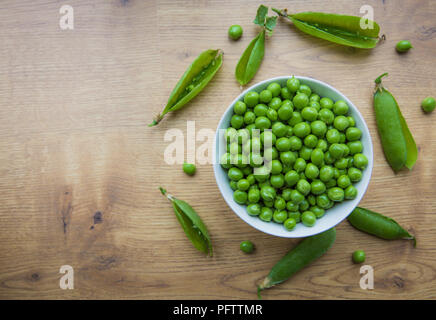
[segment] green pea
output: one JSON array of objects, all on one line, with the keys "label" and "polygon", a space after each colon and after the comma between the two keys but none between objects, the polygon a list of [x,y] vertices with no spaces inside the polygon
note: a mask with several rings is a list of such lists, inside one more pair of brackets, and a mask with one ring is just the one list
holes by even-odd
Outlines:
[{"label": "green pea", "polygon": [[331,151],[327,151],[326,153],[325,151],[324,158],[325,164],[329,165],[334,163],[335,161],[335,157],[334,159],[330,152]]},{"label": "green pea", "polygon": [[303,120],[301,114],[299,111],[294,111],[292,116],[291,119],[288,120],[288,124],[292,126],[294,126],[299,123],[304,121]]},{"label": "green pea", "polygon": [[275,97],[269,102],[268,106],[273,109],[276,110],[277,110],[281,107],[282,103],[281,99],[279,97]]},{"label": "green pea", "polygon": [[258,104],[259,100],[259,95],[258,93],[254,91],[250,91],[244,96],[244,100],[245,104],[249,107],[253,107]]},{"label": "green pea", "polygon": [[[289,201],[287,201],[286,208],[289,212],[288,214],[290,217],[290,213],[293,212],[297,212],[299,208],[299,205],[295,203],[291,200]],[[296,221],[299,222],[299,221],[300,220]]]},{"label": "green pea", "polygon": [[303,144],[302,140],[296,136],[293,136],[289,138],[290,146],[290,150],[295,151],[297,151],[301,149]]},{"label": "green pea", "polygon": [[330,188],[327,193],[329,199],[335,202],[340,202],[344,200],[344,190],[338,187],[332,187],[334,188]]},{"label": "green pea", "polygon": [[411,41],[405,40],[401,40],[396,44],[396,48],[397,52],[401,53],[406,52],[412,48],[414,48],[413,47],[410,42]]},{"label": "green pea", "polygon": [[300,179],[297,184],[297,186],[296,188],[300,193],[304,195],[308,195],[309,194],[311,190],[311,186],[309,182],[307,180],[301,179]]},{"label": "green pea", "polygon": [[291,149],[291,143],[290,139],[289,139],[285,137],[280,137],[282,138],[277,139],[276,143],[275,147],[276,145],[277,150],[281,152],[288,151]]},{"label": "green pea", "polygon": [[251,216],[258,216],[261,212],[261,206],[257,203],[252,203],[247,205],[247,213]]},{"label": "green pea", "polygon": [[311,208],[310,206],[310,211],[314,213],[317,219],[321,218],[325,214],[325,210],[317,206],[312,206]]},{"label": "green pea", "polygon": [[318,207],[325,209],[328,207],[331,201],[328,196],[328,195],[324,193],[322,194],[317,196],[316,201]]},{"label": "green pea", "polygon": [[311,152],[311,162],[315,165],[319,167],[323,164],[324,160],[324,154],[322,150],[317,148]]},{"label": "green pea", "polygon": [[337,184],[339,188],[345,189],[349,186],[351,185],[351,181],[349,177],[346,175],[341,175],[337,180]]},{"label": "green pea", "polygon": [[354,182],[359,182],[362,178],[362,174],[361,170],[360,170],[356,168],[352,167],[348,169],[348,175],[351,181]]},{"label": "green pea", "polygon": [[310,205],[308,201],[306,199],[302,201],[299,205],[299,211],[302,212],[303,212],[309,209]]},{"label": "green pea", "polygon": [[338,130],[336,129],[329,129],[326,134],[326,138],[328,142],[328,143],[332,144],[337,143],[339,143],[340,139],[340,134]]},{"label": "green pea", "polygon": [[268,207],[262,207],[261,212],[259,216],[260,219],[266,222],[270,222],[272,219],[273,215],[273,211]]},{"label": "green pea", "polygon": [[315,148],[318,142],[318,138],[314,135],[312,134],[310,134],[304,138],[304,145],[311,149]]},{"label": "green pea", "polygon": [[277,121],[278,117],[278,115],[277,111],[271,108],[269,108],[266,115],[271,122]]},{"label": "green pea", "polygon": [[308,227],[311,227],[315,225],[316,221],[316,217],[314,213],[310,211],[304,211],[301,216],[301,220],[304,225]]},{"label": "green pea", "polygon": [[299,157],[302,158],[307,161],[310,160],[312,151],[313,150],[305,146],[304,146],[300,149],[299,153]]},{"label": "green pea", "polygon": [[306,161],[302,158],[297,158],[295,163],[294,166],[294,170],[298,173],[299,173],[304,171],[306,167]]},{"label": "green pea", "polygon": [[329,148],[329,151],[332,157],[336,159],[341,159],[344,155],[344,150],[341,145],[337,143],[333,143]]},{"label": "green pea", "polygon": [[356,168],[363,169],[367,166],[368,162],[368,160],[364,154],[358,153],[356,154],[355,154],[353,159],[354,161],[354,165]]},{"label": "green pea", "polygon": [[260,102],[264,103],[268,103],[272,100],[273,96],[271,91],[269,90],[264,90],[260,92],[259,97]]},{"label": "green pea", "polygon": [[318,180],[313,180],[311,184],[311,193],[315,195],[319,195],[323,194],[326,190],[326,186],[322,181]]},{"label": "green pea", "polygon": [[316,148],[322,150],[320,151],[326,152],[328,149],[328,145],[327,141],[323,139],[319,139],[317,144]]},{"label": "green pea", "polygon": [[359,264],[364,262],[365,260],[365,252],[362,250],[355,250],[352,255],[352,259],[355,264]]},{"label": "green pea", "polygon": [[308,107],[304,107],[301,112],[301,115],[303,119],[311,122],[316,120],[318,116],[318,112],[316,108],[315,107],[307,106]]},{"label": "green pea", "polygon": [[299,204],[304,200],[304,195],[297,190],[292,190],[291,195],[291,200],[293,203],[298,205]]},{"label": "green pea", "polygon": [[349,122],[348,120],[345,116],[341,115],[340,115],[335,118],[333,123],[334,127],[340,131],[344,131],[345,129],[349,127]]},{"label": "green pea", "polygon": [[355,127],[348,127],[346,131],[346,137],[348,141],[355,141],[360,139],[362,134],[361,130]]},{"label": "green pea", "polygon": [[268,111],[268,107],[264,104],[260,103],[255,106],[253,110],[256,116],[258,117],[262,116],[266,116],[266,115]]},{"label": "green pea", "polygon": [[353,155],[358,154],[356,153],[361,153],[363,150],[363,146],[361,142],[362,141],[351,141],[353,142],[348,142],[347,145],[350,151],[350,154]]},{"label": "green pea", "polygon": [[237,129],[241,128],[244,123],[244,119],[241,115],[235,114],[231,117],[231,121],[230,122],[232,127],[236,129]]},{"label": "green pea", "polygon": [[293,103],[296,109],[301,110],[305,107],[306,107],[309,102],[309,98],[308,98],[307,94],[299,92],[299,93],[296,94],[293,99]]},{"label": "green pea", "polygon": [[281,95],[282,99],[288,100],[292,99],[293,95],[293,94],[287,87],[283,87],[282,89],[281,87]]},{"label": "green pea", "polygon": [[289,231],[293,230],[295,228],[297,221],[293,218],[288,218],[284,223],[284,227]]},{"label": "green pea", "polygon": [[324,97],[320,99],[320,104],[321,108],[332,109],[333,109],[333,105],[334,105],[333,101],[330,98]]},{"label": "green pea", "polygon": [[288,78],[286,85],[286,86],[291,92],[296,93],[300,86],[300,83],[298,79],[294,77],[293,77],[289,79]]},{"label": "green pea", "polygon": [[342,170],[347,168],[348,166],[348,162],[349,162],[347,158],[342,158],[340,159],[336,161],[335,160],[334,166],[335,164],[335,168]]},{"label": "green pea", "polygon": [[284,210],[275,210],[273,214],[273,218],[274,222],[279,223],[281,224],[285,222],[285,221],[288,217],[287,212]]},{"label": "green pea", "polygon": [[276,190],[271,186],[264,186],[263,188],[262,186],[260,193],[263,200],[268,201],[273,201],[276,196]]},{"label": "green pea", "polygon": [[278,110],[278,118],[283,121],[287,121],[288,120],[292,117],[293,113],[293,106],[292,108],[291,104],[282,104],[282,105]]},{"label": "green pea", "polygon": [[260,199],[260,193],[259,189],[250,189],[248,192],[248,202],[251,203],[258,203]]},{"label": "green pea", "polygon": [[301,122],[297,124],[293,127],[293,129],[294,135],[300,138],[304,138],[305,137],[311,133],[311,128],[309,124],[305,122]]},{"label": "green pea", "polygon": [[242,115],[246,112],[247,108],[245,103],[241,101],[237,101],[234,106],[233,109],[235,114]]},{"label": "green pea", "polygon": [[298,183],[299,178],[299,174],[296,171],[292,170],[285,174],[285,181],[287,185],[291,187]]},{"label": "green pea", "polygon": [[282,191],[281,197],[286,201],[290,201],[291,197],[291,193],[292,189],[288,188],[287,188],[283,190]]},{"label": "green pea", "polygon": [[235,190],[233,194],[234,201],[241,205],[246,203],[248,198],[247,192],[239,190]]},{"label": "green pea", "polygon": [[296,160],[296,158],[293,152],[290,151],[280,152],[280,161],[285,165],[286,165],[290,166],[294,164]]},{"label": "green pea", "polygon": [[349,108],[346,102],[342,100],[337,100],[333,106],[333,112],[337,115],[346,115],[348,112]]},{"label": "green pea", "polygon": [[285,182],[284,177],[282,174],[278,174],[276,175],[272,175],[270,179],[270,182],[272,186],[278,189],[284,186]]},{"label": "green pea", "polygon": [[318,114],[319,120],[320,120],[326,124],[327,124],[329,125],[333,123],[335,118],[334,114],[331,110],[326,108],[322,108],[319,112]]},{"label": "green pea", "polygon": [[230,186],[233,191],[237,190],[237,182],[235,181],[230,181]]},{"label": "green pea", "polygon": [[247,179],[240,179],[237,183],[238,190],[245,191],[249,189],[250,185],[250,184]]},{"label": "green pea", "polygon": [[233,167],[231,168],[230,168],[228,172],[228,176],[231,180],[236,181],[238,181],[243,178],[243,174],[241,170],[239,168]]},{"label": "green pea", "polygon": [[272,126],[272,132],[276,137],[280,138],[285,136],[287,131],[287,127],[284,123],[280,122],[275,122]]},{"label": "green pea", "polygon": [[267,90],[271,91],[274,98],[280,95],[281,91],[281,87],[277,82],[273,82],[268,85]]},{"label": "green pea", "polygon": [[255,123],[256,128],[262,130],[267,129],[271,127],[271,122],[268,118],[264,116],[261,116],[256,118]]},{"label": "green pea", "polygon": [[317,166],[312,163],[308,163],[305,169],[305,174],[307,178],[312,180],[316,179],[319,175],[319,170]]},{"label": "green pea", "polygon": [[228,32],[228,36],[233,40],[237,40],[242,36],[243,32],[243,30],[241,26],[239,25],[233,25],[229,27]]},{"label": "green pea", "polygon": [[312,206],[316,205],[316,196],[312,194],[309,194],[307,197],[307,202]]},{"label": "green pea", "polygon": [[435,98],[431,97],[427,97],[421,102],[421,106],[424,112],[429,113],[433,111],[436,107],[436,102]]},{"label": "green pea", "polygon": [[352,185],[349,185],[345,190],[344,195],[345,199],[350,200],[355,199],[357,196],[358,192],[356,188]]}]

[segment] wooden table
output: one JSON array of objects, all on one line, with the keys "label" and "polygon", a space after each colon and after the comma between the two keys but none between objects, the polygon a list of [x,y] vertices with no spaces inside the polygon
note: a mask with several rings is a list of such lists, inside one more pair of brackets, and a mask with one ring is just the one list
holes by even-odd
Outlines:
[{"label": "wooden table", "polygon": [[[295,245],[298,241],[269,236],[253,229],[238,218],[225,203],[216,185],[211,165],[199,165],[195,177],[186,177],[180,166],[166,164],[162,155],[170,142],[163,140],[168,129],[180,129],[186,134],[187,120],[195,120],[196,131],[216,128],[221,115],[240,90],[234,78],[235,65],[242,52],[259,29],[252,23],[259,1],[149,1],[52,1],[9,0],[0,2],[0,299],[85,299],[89,298],[180,299],[256,299],[255,286],[282,255]],[[371,183],[361,205],[391,216],[417,236],[418,246],[415,250],[409,241],[385,241],[354,230],[346,221],[337,226],[337,241],[328,254],[285,283],[264,293],[265,299],[411,299],[436,297],[436,203],[435,199],[436,163],[436,114],[424,115],[419,102],[426,96],[435,95],[436,35],[436,4],[431,1],[311,1],[296,1],[276,1],[266,4],[296,12],[310,10],[358,15],[362,4],[370,4],[387,40],[374,50],[358,50],[333,44],[298,32],[285,20],[279,21],[273,36],[267,40],[265,59],[252,84],[270,77],[293,74],[312,77],[327,82],[341,91],[357,105],[367,122],[374,142],[375,162]],[[372,105],[373,80],[383,72],[390,72],[385,84],[396,97],[419,147],[419,159],[413,171],[394,174],[384,158],[377,133]],[[173,87],[187,67],[199,53],[208,48],[223,48],[225,55],[223,67],[209,86],[186,108],[166,118],[159,126],[152,128],[146,126],[163,107]],[[158,186],[166,187],[169,192],[190,203],[202,217],[210,230],[215,250],[214,258],[207,258],[193,248],[180,227],[168,202],[158,191]],[[351,252],[363,248],[367,254],[367,263],[375,269],[374,290],[361,290],[359,266],[351,263]],[[59,9],[65,3],[74,8],[74,30],[61,30]],[[59,286],[61,265],[71,265],[74,270],[74,290],[62,290]],[[227,28],[234,23],[242,25],[245,35],[237,42],[227,39]],[[409,38],[415,47],[408,53],[400,56],[394,49],[396,41]],[[257,245],[256,253],[247,256],[238,249],[239,242],[247,238]]]}]

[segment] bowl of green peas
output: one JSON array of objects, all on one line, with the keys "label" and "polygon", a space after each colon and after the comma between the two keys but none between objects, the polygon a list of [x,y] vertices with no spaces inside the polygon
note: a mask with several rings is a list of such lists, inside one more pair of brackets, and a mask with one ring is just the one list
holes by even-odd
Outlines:
[{"label": "bowl of green peas", "polygon": [[370,180],[373,166],[373,148],[370,133],[363,117],[355,105],[338,90],[320,80],[299,76],[282,76],[262,81],[245,90],[230,104],[220,120],[215,137],[213,153],[215,178],[223,198],[234,212],[244,221],[256,229],[275,236],[294,238],[312,236],[334,227],[348,216],[358,204],[366,191]]}]

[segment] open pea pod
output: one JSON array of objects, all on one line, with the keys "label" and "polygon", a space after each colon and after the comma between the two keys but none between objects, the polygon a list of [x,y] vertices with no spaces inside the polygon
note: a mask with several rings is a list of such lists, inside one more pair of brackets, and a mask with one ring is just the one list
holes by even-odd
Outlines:
[{"label": "open pea pod", "polygon": [[178,110],[180,109],[201,92],[214,76],[221,66],[223,61],[223,51],[219,49],[216,50],[210,49],[201,53],[192,63],[188,68],[173,90],[163,111],[155,117],[153,121],[149,126],[157,125],[167,113]]},{"label": "open pea pod", "polygon": [[361,23],[362,17],[327,13],[315,12],[304,12],[288,15],[286,9],[280,10],[272,8],[272,10],[281,16],[287,18],[292,21],[295,27],[304,32],[310,35],[339,44],[353,47],[369,49],[375,47],[379,40],[379,35],[380,27],[375,21],[365,20],[365,26],[372,26],[365,29],[362,28]]},{"label": "open pea pod", "polygon": [[160,188],[162,194],[166,196],[171,202],[176,216],[185,233],[197,250],[203,252],[212,256],[213,252],[211,240],[207,229],[205,225],[194,209],[187,203],[185,201],[174,198],[172,195],[167,194],[166,189]]},{"label": "open pea pod", "polygon": [[405,167],[411,170],[416,162],[418,156],[418,152],[416,144],[398,105],[396,100],[390,92],[383,87],[381,79],[388,74],[384,73],[375,80],[376,86],[374,93],[374,107],[377,126],[381,142],[385,156],[392,169],[396,172]]}]

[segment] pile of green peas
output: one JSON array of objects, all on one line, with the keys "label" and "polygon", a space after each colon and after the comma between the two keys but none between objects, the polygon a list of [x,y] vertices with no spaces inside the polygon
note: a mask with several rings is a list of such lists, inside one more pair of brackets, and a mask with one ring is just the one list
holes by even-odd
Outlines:
[{"label": "pile of green peas", "polygon": [[355,126],[355,119],[348,114],[349,108],[346,102],[339,100],[335,102],[327,97],[321,97],[296,78],[292,76],[282,88],[278,82],[271,83],[261,92],[250,91],[246,93],[242,101],[237,101],[234,105],[229,128],[225,132],[227,151],[220,160],[222,167],[227,170],[234,201],[241,205],[246,205],[247,214],[257,217],[266,222],[273,221],[283,225],[288,230],[293,230],[298,222],[308,227],[314,226],[317,219],[321,218],[329,208],[342,201],[356,198],[358,191],[352,184],[362,180],[362,173],[369,161],[363,153],[363,146],[360,140],[362,135],[361,130]]}]

